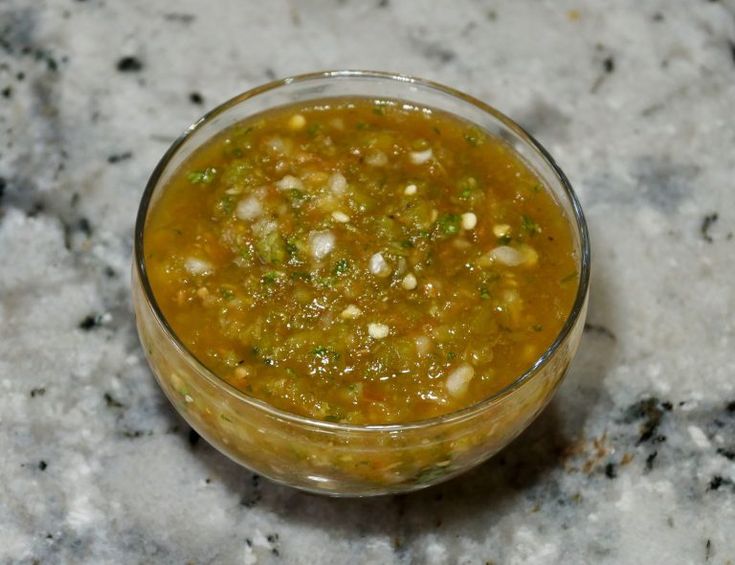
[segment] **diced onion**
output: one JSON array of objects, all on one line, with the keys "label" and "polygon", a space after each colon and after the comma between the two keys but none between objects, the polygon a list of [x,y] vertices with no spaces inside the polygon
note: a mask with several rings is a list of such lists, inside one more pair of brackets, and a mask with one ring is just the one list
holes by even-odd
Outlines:
[{"label": "diced onion", "polygon": [[347,181],[345,177],[339,172],[334,172],[329,178],[328,184],[331,191],[336,194],[340,194],[344,193],[347,187]]},{"label": "diced onion", "polygon": [[413,151],[408,154],[412,163],[418,165],[423,164],[427,162],[433,158],[433,152],[431,148],[429,148],[422,151]]},{"label": "diced onion", "polygon": [[278,181],[274,185],[280,190],[303,189],[303,182],[298,178],[291,175],[287,175]]},{"label": "diced onion", "polygon": [[461,397],[466,393],[470,383],[474,376],[475,372],[474,367],[467,363],[463,363],[452,371],[448,376],[446,382],[446,388],[451,395],[455,397]]},{"label": "diced onion", "polygon": [[379,323],[369,323],[368,326],[368,334],[374,339],[382,339],[388,336],[390,332],[390,329],[387,325]]},{"label": "diced onion", "polygon": [[392,271],[391,267],[385,260],[381,253],[376,253],[372,255],[369,261],[369,270],[373,275],[384,278],[390,275]]},{"label": "diced onion", "polygon": [[249,196],[238,203],[236,210],[236,216],[242,220],[251,220],[262,214],[263,210],[260,202],[255,196]]},{"label": "diced onion", "polygon": [[359,317],[362,313],[361,309],[353,304],[349,304],[340,314],[341,319],[355,319]]},{"label": "diced onion", "polygon": [[490,251],[489,256],[496,261],[508,266],[517,266],[523,263],[524,259],[521,253],[517,250],[509,246],[499,246]]},{"label": "diced onion", "polygon": [[347,223],[350,221],[350,217],[346,214],[344,212],[338,211],[334,211],[331,215],[334,220],[340,223]]},{"label": "diced onion", "polygon": [[378,167],[385,166],[388,162],[388,157],[384,152],[380,151],[372,151],[367,154],[365,158],[365,162],[369,165]]},{"label": "diced onion", "polygon": [[213,270],[212,265],[206,261],[193,257],[189,257],[185,262],[185,267],[188,272],[194,275],[206,275],[210,274]]},{"label": "diced onion", "polygon": [[311,254],[314,259],[320,260],[322,259],[331,253],[335,246],[335,235],[328,231],[324,231],[320,232],[312,232],[309,236],[309,246]]}]

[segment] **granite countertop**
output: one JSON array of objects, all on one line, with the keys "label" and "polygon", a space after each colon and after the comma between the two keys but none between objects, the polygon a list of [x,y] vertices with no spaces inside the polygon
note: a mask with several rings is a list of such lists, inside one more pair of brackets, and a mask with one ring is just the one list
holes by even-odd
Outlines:
[{"label": "granite countertop", "polygon": [[[735,141],[735,0],[505,1],[456,0],[449,10],[427,0],[328,0],[253,2],[62,0],[4,0],[0,5],[0,544],[0,563],[536,563],[735,563]],[[207,109],[237,93],[275,77],[319,69],[341,67],[387,69],[418,75],[456,86],[497,106],[534,132],[567,171],[583,202],[591,229],[594,263],[589,320],[579,354],[555,400],[526,433],[494,459],[459,479],[416,494],[365,500],[332,500],[277,486],[236,466],[191,433],[154,384],[137,340],[129,296],[131,233],[138,202],[148,175],[173,138]]]}]

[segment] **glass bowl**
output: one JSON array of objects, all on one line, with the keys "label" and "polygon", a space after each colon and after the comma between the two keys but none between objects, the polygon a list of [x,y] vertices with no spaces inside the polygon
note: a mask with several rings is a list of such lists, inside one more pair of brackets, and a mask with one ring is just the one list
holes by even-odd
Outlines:
[{"label": "glass bowl", "polygon": [[[543,147],[530,135],[504,115],[480,101],[445,86],[415,78],[379,72],[337,71],[303,75],[272,82],[249,91],[219,106],[188,128],[172,145],[156,167],[143,194],[136,222],[132,290],[138,331],[147,359],[163,391],[184,419],[211,444],[238,463],[274,481],[316,493],[345,496],[364,496],[411,491],[444,481],[484,461],[504,447],[536,418],[560,383],[580,341],[586,312],[590,263],[590,251],[587,230],[581,207],[567,179]],[[265,109],[312,99],[355,95],[382,99],[393,98],[454,113],[508,143],[545,183],[571,222],[580,280],[573,307],[556,339],[528,370],[491,397],[447,415],[406,424],[355,426],[312,419],[279,410],[230,386],[198,361],[178,338],[158,307],[146,274],[144,231],[149,211],[173,173],[190,154],[223,129]]]}]

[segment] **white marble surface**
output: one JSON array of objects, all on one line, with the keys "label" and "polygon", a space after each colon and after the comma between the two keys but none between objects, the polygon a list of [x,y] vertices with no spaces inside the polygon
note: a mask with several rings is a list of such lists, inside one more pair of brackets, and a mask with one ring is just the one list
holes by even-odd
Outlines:
[{"label": "white marble surface", "polygon": [[[731,0],[616,0],[462,1],[445,2],[396,0],[216,1],[174,0],[1,0],[0,5],[0,519],[0,563],[530,563],[735,563],[735,116],[735,2]],[[241,469],[195,438],[162,397],[145,365],[134,330],[128,280],[133,220],[145,180],[172,138],[210,106],[273,77],[338,66],[396,70],[452,84],[494,104],[538,134],[569,175],[585,206],[593,240],[594,269],[589,326],[576,362],[554,402],[532,428],[502,454],[464,477],[416,495],[360,501],[320,498],[273,485]]]}]

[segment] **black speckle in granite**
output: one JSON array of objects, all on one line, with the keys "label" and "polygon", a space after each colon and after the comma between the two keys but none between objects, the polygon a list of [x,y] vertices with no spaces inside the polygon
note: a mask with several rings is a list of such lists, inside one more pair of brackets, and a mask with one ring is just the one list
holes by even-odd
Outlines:
[{"label": "black speckle in granite", "polygon": [[600,335],[609,339],[613,341],[617,341],[617,337],[610,329],[603,325],[586,323],[584,327],[584,331],[594,333]]},{"label": "black speckle in granite", "polygon": [[4,98],[9,99],[12,95],[12,88],[10,86],[3,88],[0,92]]},{"label": "black speckle in granite", "polygon": [[107,157],[107,162],[111,164],[115,164],[125,160],[129,160],[132,156],[132,152],[127,151],[122,153],[112,154]]},{"label": "black speckle in granite", "polygon": [[199,105],[203,104],[204,100],[202,95],[198,92],[194,91],[189,94],[189,100],[194,104]]},{"label": "black speckle in granite", "polygon": [[521,125],[533,134],[540,135],[547,135],[554,138],[561,139],[565,138],[570,121],[569,117],[554,106],[543,100],[537,99],[532,103],[528,109],[521,111],[518,115],[518,120]]},{"label": "black speckle in granite", "polygon": [[280,552],[278,546],[279,534],[275,533],[274,534],[270,534],[266,536],[267,541],[271,544],[271,553],[276,556],[280,556]]},{"label": "black speckle in granite", "polygon": [[253,473],[250,479],[246,484],[244,493],[240,501],[241,505],[247,508],[251,508],[257,505],[262,498],[262,495],[260,487],[260,475]]},{"label": "black speckle in granite", "polygon": [[275,80],[277,76],[275,72],[272,68],[267,68],[263,71],[268,80]]},{"label": "black speckle in granite", "polygon": [[125,438],[132,439],[136,439],[141,437],[145,434],[150,436],[154,433],[152,431],[148,431],[147,434],[141,430],[125,430],[121,433]]},{"label": "black speckle in granite", "polygon": [[78,231],[82,232],[86,237],[91,237],[93,230],[90,222],[87,218],[83,217],[77,221],[77,227]]},{"label": "black speckle in granite", "polygon": [[16,75],[16,77],[17,81],[22,82],[25,78],[25,73],[23,72],[18,72]]},{"label": "black speckle in granite", "polygon": [[715,451],[720,455],[731,461],[735,461],[735,450],[732,450],[723,448],[719,448]]},{"label": "black speckle in granite", "polygon": [[27,212],[27,216],[30,218],[33,218],[44,212],[46,208],[44,203],[40,201],[36,201]]},{"label": "black speckle in granite", "polygon": [[388,0],[379,0],[378,4],[376,5],[380,8],[386,8],[390,5],[390,1]]},{"label": "black speckle in granite", "polygon": [[669,160],[651,157],[642,157],[635,162],[632,173],[637,180],[640,191],[640,195],[652,205],[663,212],[668,213],[674,212],[682,201],[693,193],[692,182],[700,171],[700,166],[683,163],[676,163]]},{"label": "black speckle in granite", "polygon": [[706,541],[705,548],[705,561],[709,561],[709,560],[711,556],[712,548],[712,544],[711,539],[707,539]]},{"label": "black speckle in granite", "polygon": [[607,56],[603,61],[603,67],[606,73],[613,73],[615,69],[615,61],[613,57],[611,56]]},{"label": "black speckle in granite", "polygon": [[111,394],[107,392],[103,395],[107,408],[124,408],[125,406],[111,395]]},{"label": "black speckle in granite", "polygon": [[106,277],[112,279],[116,277],[117,275],[116,271],[111,267],[110,266],[106,266],[103,271]]},{"label": "black speckle in granite", "polygon": [[664,16],[661,12],[657,12],[653,14],[651,18],[653,22],[660,22],[664,20]]},{"label": "black speckle in granite", "polygon": [[657,443],[666,441],[665,436],[654,436],[661,422],[664,412],[660,406],[657,398],[651,397],[640,401],[630,406],[625,412],[624,421],[631,423],[640,420],[644,420],[640,427],[640,435],[636,444],[639,445],[652,439]]},{"label": "black speckle in granite", "polygon": [[658,455],[658,451],[654,451],[648,455],[645,462],[645,467],[648,472],[649,472],[653,469],[654,463]]},{"label": "black speckle in granite", "polygon": [[252,547],[252,540],[246,537],[245,542],[248,547]]},{"label": "black speckle in granite", "polygon": [[708,490],[717,491],[723,486],[729,486],[733,484],[733,483],[730,479],[723,477],[719,475],[715,475],[711,480],[708,486]]},{"label": "black speckle in granite", "polygon": [[189,445],[193,448],[197,445],[200,439],[200,435],[192,428],[190,428],[188,434],[188,441]]},{"label": "black speckle in granite", "polygon": [[735,401],[731,401],[726,405],[725,409],[726,411],[732,413],[730,414],[735,414]]},{"label": "black speckle in granite", "polygon": [[609,479],[615,479],[617,476],[617,468],[615,464],[616,463],[610,462],[608,463],[607,463],[604,469],[605,476]]},{"label": "black speckle in granite", "polygon": [[428,59],[435,60],[442,64],[446,64],[452,61],[456,58],[456,53],[450,49],[449,49],[440,43],[426,42],[423,47],[423,53]]},{"label": "black speckle in granite", "polygon": [[116,67],[118,71],[125,73],[130,72],[140,72],[143,68],[143,64],[137,57],[131,56],[125,56],[118,60]]},{"label": "black speckle in granite", "polygon": [[666,411],[669,412],[673,410],[673,404],[669,401],[665,401],[661,403],[661,407]]},{"label": "black speckle in granite", "polygon": [[164,19],[167,21],[188,25],[195,21],[196,17],[195,15],[186,13],[168,13],[163,15]]},{"label": "black speckle in granite", "polygon": [[728,41],[729,53],[733,64],[735,64],[735,42],[731,40]]},{"label": "black speckle in granite", "polygon": [[85,331],[89,331],[93,329],[99,325],[99,319],[94,315],[88,315],[78,323],[78,327]]},{"label": "black speckle in granite", "polygon": [[30,398],[34,398],[38,396],[43,396],[46,392],[46,391],[45,387],[39,387],[31,389],[30,394]]},{"label": "black speckle in granite", "polygon": [[705,241],[709,243],[713,243],[713,239],[709,231],[712,226],[716,223],[719,218],[719,214],[715,212],[704,216],[700,226],[700,232],[702,237]]},{"label": "black speckle in granite", "polygon": [[42,460],[40,462],[39,460],[38,466],[39,470],[44,471],[47,469],[48,465],[46,461]]},{"label": "black speckle in granite", "polygon": [[7,184],[7,182],[4,177],[0,177],[0,201],[1,201],[4,195]]}]

